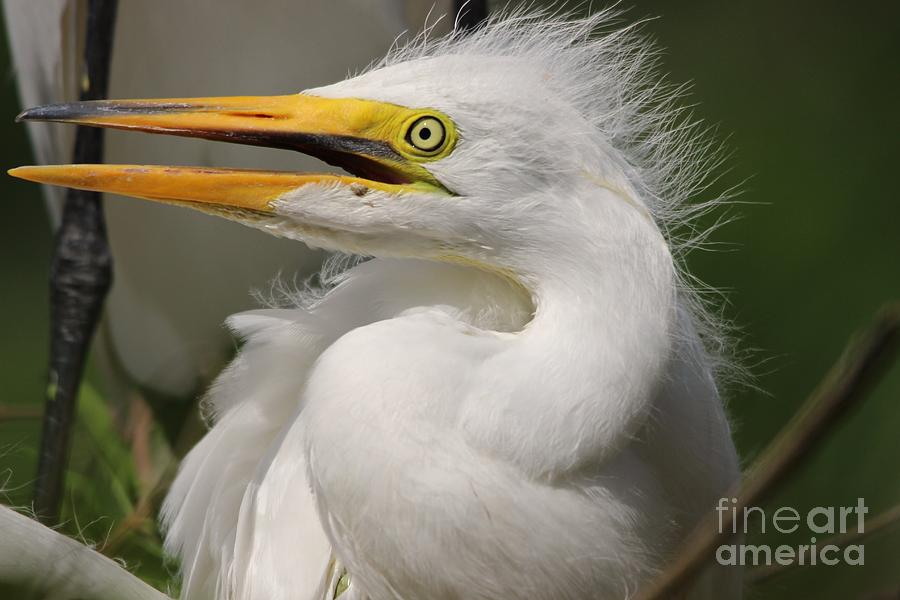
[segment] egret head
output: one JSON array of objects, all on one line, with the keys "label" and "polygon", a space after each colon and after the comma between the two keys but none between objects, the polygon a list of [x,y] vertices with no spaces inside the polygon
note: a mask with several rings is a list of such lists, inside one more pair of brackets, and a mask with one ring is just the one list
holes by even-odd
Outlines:
[{"label": "egret head", "polygon": [[345,169],[348,175],[310,174],[183,167],[73,165],[14,169],[12,175],[40,182],[110,192],[192,207],[318,246],[359,254],[461,260],[502,270],[522,271],[550,246],[565,246],[571,239],[610,246],[643,237],[657,241],[670,207],[678,205],[694,184],[691,170],[683,167],[694,158],[691,129],[672,129],[671,95],[658,86],[652,54],[631,28],[604,32],[611,14],[603,12],[584,19],[522,13],[494,19],[473,33],[432,40],[422,35],[358,77],[295,95],[281,96],[84,102],[33,108],[21,118],[136,130],[298,150]]}]

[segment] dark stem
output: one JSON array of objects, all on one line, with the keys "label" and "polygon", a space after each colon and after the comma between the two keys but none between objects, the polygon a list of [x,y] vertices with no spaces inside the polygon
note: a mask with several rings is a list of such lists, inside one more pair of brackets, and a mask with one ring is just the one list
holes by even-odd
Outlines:
[{"label": "dark stem", "polygon": [[483,21],[487,18],[488,12],[487,0],[455,0],[454,5],[454,9],[457,16],[457,22],[461,30],[470,30],[475,28]]},{"label": "dark stem", "polygon": [[[112,281],[112,259],[107,240],[100,193],[68,190],[61,223],[55,234],[50,276],[50,319],[51,329],[49,374],[38,467],[34,495],[34,512],[44,523],[55,523],[58,519],[75,405],[90,342],[101,314],[102,305]],[[107,93],[117,0],[90,0],[88,4],[81,100],[103,99]],[[103,134],[101,129],[81,127],[76,133],[74,163],[100,163],[103,155]]]},{"label": "dark stem", "polygon": [[891,366],[900,345],[900,304],[883,308],[872,326],[848,345],[841,357],[787,425],[779,432],[745,474],[743,482],[739,489],[729,493],[726,497],[736,497],[737,502],[729,505],[736,511],[726,511],[724,515],[713,510],[697,526],[678,550],[673,561],[650,586],[636,597],[640,600],[663,600],[676,597],[687,587],[699,571],[710,559],[715,549],[731,536],[734,515],[743,513],[743,507],[757,506],[766,501],[779,486],[789,478],[825,437],[839,425],[850,409],[862,401]]}]

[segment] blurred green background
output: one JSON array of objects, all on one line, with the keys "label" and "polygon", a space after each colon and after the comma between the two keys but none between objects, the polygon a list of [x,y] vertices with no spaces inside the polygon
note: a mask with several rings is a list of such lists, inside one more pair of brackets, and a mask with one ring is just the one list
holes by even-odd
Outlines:
[{"label": "blurred green background", "polygon": [[[727,161],[729,185],[745,180],[738,220],[719,231],[713,240],[730,243],[720,251],[693,253],[690,266],[705,282],[728,292],[725,313],[741,326],[743,347],[757,350],[750,362],[760,390],[735,388],[728,397],[741,453],[747,463],[780,428],[836,358],[851,333],[867,323],[883,301],[900,298],[900,202],[893,186],[900,149],[898,59],[900,52],[900,2],[718,2],[693,0],[680,2],[636,1],[628,16],[659,15],[645,26],[666,50],[662,61],[674,81],[692,81],[697,115],[719,127],[734,155]],[[35,416],[43,397],[48,331],[47,277],[51,236],[39,187],[0,176],[3,216],[0,220],[0,272],[3,277],[0,358],[0,484],[7,504],[28,504],[40,423]],[[900,500],[900,369],[895,368],[860,410],[856,411],[772,504],[797,507],[854,505],[864,497],[872,515]],[[127,446],[106,441],[115,432],[95,410],[104,401],[91,394],[78,426],[70,483],[95,472],[98,454],[109,466],[106,483],[90,480],[69,492],[67,515],[77,502],[78,527],[69,522],[67,531],[87,530],[86,537],[100,536],[116,526],[115,517],[87,526],[108,507],[110,518],[134,509],[134,474],[114,475],[122,460],[128,462]],[[867,541],[865,567],[804,567],[759,587],[751,598],[854,598],[900,585],[900,534],[896,530]],[[0,32],[0,164],[5,169],[33,161],[24,127],[12,123],[19,107],[5,39]],[[123,549],[131,567],[161,586],[165,580],[153,526],[142,524],[145,535]]]}]

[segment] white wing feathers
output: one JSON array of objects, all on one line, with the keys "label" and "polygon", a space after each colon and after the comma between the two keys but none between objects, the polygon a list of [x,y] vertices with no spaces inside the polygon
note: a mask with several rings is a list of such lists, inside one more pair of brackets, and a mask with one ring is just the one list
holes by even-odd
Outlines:
[{"label": "white wing feathers", "polygon": [[326,579],[333,574],[331,549],[320,524],[307,480],[300,402],[309,371],[322,351],[349,330],[423,306],[479,307],[473,314],[457,313],[458,318],[502,330],[518,327],[528,316],[523,312],[510,312],[509,293],[517,293],[500,279],[465,268],[413,260],[375,260],[356,266],[323,298],[304,308],[255,310],[231,316],[227,324],[245,342],[238,356],[213,385],[206,402],[215,426],[186,458],[163,508],[163,521],[167,531],[167,550],[183,558],[184,598],[277,599],[289,589],[292,599],[320,599],[330,588]]},{"label": "white wing feathers", "polygon": [[[228,323],[247,342],[239,355],[217,381],[208,398],[217,423],[187,457],[163,508],[163,521],[168,530],[167,551],[182,555],[184,576],[183,593],[186,598],[220,597],[225,598],[278,597],[267,594],[255,595],[249,583],[264,581],[249,572],[274,566],[279,556],[257,561],[256,552],[266,553],[266,544],[259,544],[259,536],[275,534],[284,526],[283,534],[297,535],[296,542],[286,547],[296,548],[298,554],[280,558],[293,563],[287,572],[307,576],[305,557],[316,567],[321,561],[314,556],[315,549],[323,550],[324,537],[312,512],[314,507],[305,482],[305,466],[297,463],[288,466],[297,470],[285,480],[281,474],[268,480],[269,488],[262,490],[270,465],[277,471],[286,467],[272,463],[285,430],[299,407],[292,399],[299,400],[305,373],[321,351],[325,335],[317,330],[321,322],[302,309],[279,311],[259,311],[233,316]],[[297,510],[288,513],[306,521],[298,526],[284,522],[258,533],[255,523],[271,511],[270,502],[290,502]],[[307,580],[297,590],[313,591],[324,573],[322,569],[317,579]],[[296,489],[270,494],[271,485],[292,486]],[[324,545],[326,564],[331,550]],[[301,462],[302,452],[290,455]]]}]

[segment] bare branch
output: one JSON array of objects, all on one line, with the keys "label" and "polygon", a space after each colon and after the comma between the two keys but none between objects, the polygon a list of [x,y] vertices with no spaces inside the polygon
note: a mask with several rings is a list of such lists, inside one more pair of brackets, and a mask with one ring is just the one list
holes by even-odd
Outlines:
[{"label": "bare branch", "polygon": [[654,583],[636,597],[640,600],[661,600],[676,597],[692,580],[709,559],[716,547],[732,536],[732,518],[746,506],[760,506],[788,478],[826,435],[831,432],[851,408],[866,396],[892,363],[900,338],[900,305],[893,304],[883,308],[872,326],[848,345],[841,357],[787,425],[776,436],[747,472],[741,487],[729,496],[736,497],[735,511],[727,511],[723,516],[712,510],[687,538],[672,562]]}]

